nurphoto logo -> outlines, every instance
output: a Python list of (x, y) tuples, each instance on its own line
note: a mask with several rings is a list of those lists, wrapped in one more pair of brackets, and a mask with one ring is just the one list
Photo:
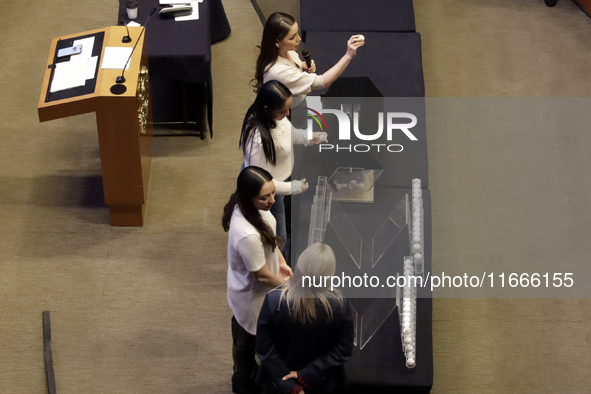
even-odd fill
[[(384, 123), (386, 123), (386, 137), (387, 141), (392, 141), (394, 133), (401, 132), (411, 141), (417, 141), (416, 136), (409, 130), (417, 125), (417, 117), (411, 113), (405, 112), (378, 112), (378, 130), (370, 134), (361, 133), (359, 125), (359, 112), (353, 112), (352, 117), (353, 128), (351, 128), (351, 120), (350, 115), (341, 110), (335, 109), (327, 109), (323, 108), (321, 112), (307, 107), (305, 108), (313, 113), (308, 112), (307, 128), (306, 130), (308, 139), (313, 140), (313, 129), (314, 121), (317, 123), (322, 131), (328, 131), (328, 127), (325, 119), (322, 115), (331, 114), (336, 116), (338, 123), (338, 141), (351, 141), (351, 129), (357, 139), (364, 141), (375, 141), (381, 138), (384, 132)], [(328, 150), (355, 152), (366, 152), (373, 150), (380, 152), (382, 148), (386, 151), (394, 153), (403, 151), (403, 146), (399, 144), (386, 144), (382, 143), (346, 145), (320, 143), (319, 148), (320, 152)], [(401, 120), (407, 120), (407, 122), (401, 122)]]

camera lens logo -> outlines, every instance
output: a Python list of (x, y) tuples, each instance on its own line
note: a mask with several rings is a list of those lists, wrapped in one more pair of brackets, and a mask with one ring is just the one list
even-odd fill
[[(324, 118), (319, 112), (313, 109), (307, 107), (303, 107), (307, 110), (312, 112), (313, 113), (308, 112), (307, 116), (308, 116), (315, 120), (315, 121), (319, 126), (322, 132), (323, 131), (328, 131), (328, 127)], [(322, 123), (319, 121), (322, 120)], [(324, 128), (323, 126), (324, 123)]]

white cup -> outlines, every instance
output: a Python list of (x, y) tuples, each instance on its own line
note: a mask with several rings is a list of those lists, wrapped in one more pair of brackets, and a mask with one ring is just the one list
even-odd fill
[(126, 3), (126, 7), (128, 18), (132, 20), (136, 18), (137, 18), (138, 9), (138, 5), (137, 1), (127, 1)]

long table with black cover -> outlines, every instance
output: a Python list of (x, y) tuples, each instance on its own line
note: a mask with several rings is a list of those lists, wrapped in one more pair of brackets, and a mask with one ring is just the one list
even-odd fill
[[(158, 0), (140, 0), (138, 10), (138, 16), (134, 21), (143, 25), (154, 7), (157, 9), (147, 25), (146, 35), (154, 117), (154, 122), (192, 122), (204, 124), (204, 111), (206, 107), (209, 130), (212, 135), (212, 112), (213, 95), (211, 69), (211, 49), (210, 6), (214, 6), (217, 11), (216, 21), (226, 20), (220, 0), (207, 0), (199, 4), (199, 20), (177, 22), (173, 19), (161, 19), (158, 13), (161, 8)], [(126, 23), (130, 21), (127, 17), (125, 6), (126, 0), (120, 0), (118, 20)], [(216, 30), (216, 38), (221, 38), (226, 31), (229, 35), (229, 26), (221, 32)], [(210, 5), (210, 1), (215, 1), (215, 5)]]
[[(296, 264), (297, 258), (307, 246), (311, 208), (318, 176), (330, 177), (337, 167), (361, 167), (367, 169), (382, 169), (383, 173), (375, 184), (374, 203), (339, 203), (363, 241), (360, 270), (347, 251), (344, 242), (329, 224), (323, 241), (334, 249), (337, 260), (337, 277), (341, 271), (350, 276), (368, 274), (384, 278), (403, 272), (403, 257), (410, 255), (408, 229), (404, 229), (377, 264), (372, 268), (372, 239), (406, 192), (412, 196), (411, 187), (413, 177), (422, 180), (424, 217), (424, 254), (425, 274), (431, 270), (431, 201), (428, 186), (427, 150), (425, 122), (424, 98), (409, 98), (383, 98), (385, 111), (408, 111), (418, 117), (418, 126), (412, 130), (419, 140), (402, 142), (406, 148), (404, 152), (378, 154), (373, 152), (324, 151), (320, 154), (318, 146), (304, 147), (298, 145), (294, 151), (295, 161), (292, 179), (306, 178), (310, 183), (309, 192), (292, 197), (291, 212), (291, 224), (292, 266)], [(356, 345), (353, 355), (346, 365), (347, 374), (351, 385), (350, 393), (390, 393), (394, 391), (402, 393), (428, 393), (433, 383), (432, 306), (431, 293), (426, 289), (420, 289), (417, 304), (417, 366), (411, 370), (406, 367), (401, 345), (400, 328), (397, 309), (385, 308), (382, 325), (363, 349)], [(358, 298), (362, 294), (348, 291), (352, 296), (351, 303), (361, 317), (379, 295), (372, 294), (370, 298)], [(361, 100), (362, 116), (369, 106), (382, 98)], [(325, 116), (329, 130), (339, 130), (331, 121), (334, 116)], [(324, 97), (323, 106), (333, 104), (341, 99)], [(339, 143), (337, 133), (329, 133), (329, 142)], [(383, 134), (375, 143), (387, 143)], [(352, 137), (351, 144), (365, 141), (357, 141)]]
[[(376, 143), (399, 142), (405, 146), (402, 152), (381, 155), (370, 152), (364, 154), (344, 152), (320, 152), (313, 147), (294, 147), (295, 162), (292, 179), (306, 178), (310, 183), (310, 191), (292, 198), (291, 217), (292, 265), (307, 245), (311, 207), (318, 175), (330, 177), (335, 168), (342, 166), (362, 167), (368, 169), (382, 169), (383, 173), (376, 183), (373, 204), (339, 203), (363, 240), (360, 275), (379, 271), (381, 276), (403, 272), (403, 257), (410, 254), (407, 229), (403, 230), (375, 267), (366, 266), (371, 259), (372, 238), (405, 193), (411, 193), (412, 178), (420, 178), (422, 182), (424, 209), (424, 250), (425, 274), (431, 270), (431, 202), (429, 189), (426, 132), (426, 120), (420, 35), (416, 33), (392, 33), (307, 31), (306, 43), (321, 75), (344, 55), (346, 41), (353, 33), (365, 34), (366, 44), (361, 48), (341, 77), (353, 81), (363, 78), (368, 78), (378, 91), (372, 97), (384, 97), (384, 111), (411, 112), (418, 118), (418, 125), (412, 129), (418, 140), (386, 141), (384, 134)], [(417, 356), (415, 369), (407, 369), (402, 349), (397, 308), (384, 319), (381, 326), (362, 350), (357, 344), (346, 367), (352, 393), (429, 393), (433, 383), (432, 306), (431, 293), (421, 288), (417, 302)], [(329, 225), (323, 241), (334, 249), (338, 265), (347, 266), (354, 271), (358, 268), (351, 263), (352, 259), (338, 235)], [(324, 94), (323, 103), (331, 104), (329, 97), (349, 97), (366, 97), (362, 95), (351, 96), (345, 84), (336, 95), (328, 89), (313, 91), (313, 95)], [(363, 314), (375, 299), (354, 297), (352, 303), (359, 315)], [(339, 143), (336, 133), (332, 134), (332, 130), (338, 130), (338, 126), (330, 123), (335, 116), (326, 116), (330, 144)], [(368, 106), (362, 103), (362, 113)], [(392, 309), (387, 307), (384, 315)]]
[(412, 0), (366, 0), (362, 1), (356, 0), (300, 0), (300, 20), (302, 36), (307, 42), (307, 31), (334, 31), (385, 32), (415, 32), (415, 22), (413, 4)]
[[(400, 327), (397, 310), (384, 309), (383, 323), (362, 350), (358, 339), (350, 360), (346, 364), (346, 368), (351, 394), (379, 393), (429, 393), (433, 383), (432, 302), (428, 289), (420, 289), (417, 303), (416, 328), (416, 366), (409, 370), (405, 365), (406, 360), (402, 350)], [(375, 200), (373, 204), (353, 203), (340, 203), (363, 240), (364, 250), (361, 261), (361, 269), (357, 269), (339, 237), (329, 224), (323, 242), (333, 248), (337, 261), (337, 276), (342, 269), (348, 275), (377, 275), (383, 280), (386, 276), (403, 272), (403, 257), (409, 254), (408, 235), (404, 229), (374, 268), (370, 265), (372, 238), (406, 192), (412, 194), (411, 188), (393, 188), (381, 187), (378, 179), (375, 191)], [(312, 147), (300, 161), (307, 162), (305, 169), (300, 168), (300, 176), (308, 177), (311, 192), (292, 197), (299, 200), (297, 204), (292, 204), (292, 247), (296, 257), (306, 248), (313, 193), (318, 175), (331, 176), (330, 171), (324, 172), (316, 164), (315, 156), (319, 154)], [(429, 190), (423, 188), (424, 220), (424, 253), (425, 273), (431, 271), (431, 202)], [(374, 298), (354, 298), (349, 300), (358, 313), (357, 323), (373, 302)]]

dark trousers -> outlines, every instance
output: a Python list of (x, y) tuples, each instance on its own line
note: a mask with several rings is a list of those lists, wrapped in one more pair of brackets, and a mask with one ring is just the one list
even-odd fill
[(256, 345), (256, 336), (249, 334), (237, 321), (233, 315), (232, 322), (233, 352), (232, 350), (234, 366), (234, 373), (242, 378), (248, 379), (256, 377), (258, 366), (255, 359)]

